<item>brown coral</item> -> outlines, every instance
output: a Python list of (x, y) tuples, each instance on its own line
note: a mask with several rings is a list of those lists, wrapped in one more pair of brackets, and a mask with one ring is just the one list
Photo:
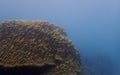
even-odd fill
[[(6, 75), (11, 73), (13, 75), (27, 75), (27, 73), (30, 75), (72, 75), (81, 75), (81, 62), (80, 57), (78, 52), (74, 47), (71, 41), (71, 40), (68, 39), (66, 34), (64, 31), (64, 29), (60, 28), (60, 27), (46, 21), (41, 21), (17, 20), (13, 20), (11, 21), (7, 21), (3, 22), (0, 26), (0, 74)], [(34, 70), (34, 74), (33, 72)]]

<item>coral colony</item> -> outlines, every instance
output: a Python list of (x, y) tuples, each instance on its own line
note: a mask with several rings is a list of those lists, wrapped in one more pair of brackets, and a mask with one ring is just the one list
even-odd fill
[(4, 21), (0, 26), (0, 74), (3, 75), (82, 75), (81, 62), (80, 55), (78, 51), (75, 48), (71, 41), (67, 38), (67, 34), (63, 31), (65, 30), (63, 29), (58, 26), (47, 21), (43, 21), (41, 20), (37, 21), (27, 20), (13, 20), (9, 21)]

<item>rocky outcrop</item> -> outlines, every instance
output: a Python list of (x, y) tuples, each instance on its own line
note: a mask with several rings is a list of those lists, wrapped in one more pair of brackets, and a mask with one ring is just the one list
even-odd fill
[(46, 21), (41, 21), (17, 20), (13, 20), (11, 21), (7, 21), (3, 22), (0, 26), (0, 74), (5, 75), (82, 75), (81, 62), (81, 61), (79, 53), (75, 48), (71, 41), (71, 40), (68, 39), (66, 34), (63, 29), (56, 25)]

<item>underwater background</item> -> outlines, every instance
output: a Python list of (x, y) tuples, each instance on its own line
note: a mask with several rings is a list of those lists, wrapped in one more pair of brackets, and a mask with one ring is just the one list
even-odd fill
[(85, 71), (86, 75), (120, 75), (120, 1), (118, 0), (0, 0), (0, 21), (18, 19), (37, 20), (47, 20), (60, 26), (64, 28), (66, 31), (70, 39), (72, 39), (73, 42), (76, 47), (80, 52), (83, 65), (84, 73)]

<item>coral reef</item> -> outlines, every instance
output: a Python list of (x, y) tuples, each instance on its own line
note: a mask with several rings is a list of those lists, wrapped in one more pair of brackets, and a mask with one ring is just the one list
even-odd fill
[(58, 26), (47, 21), (37, 20), (39, 21), (25, 20), (13, 20), (9, 21), (4, 21), (0, 26), (0, 74), (5, 75), (11, 74), (12, 75), (34, 75), (82, 75), (81, 62), (80, 55), (78, 51), (75, 48), (70, 39), (68, 39), (67, 35), (64, 30)]

